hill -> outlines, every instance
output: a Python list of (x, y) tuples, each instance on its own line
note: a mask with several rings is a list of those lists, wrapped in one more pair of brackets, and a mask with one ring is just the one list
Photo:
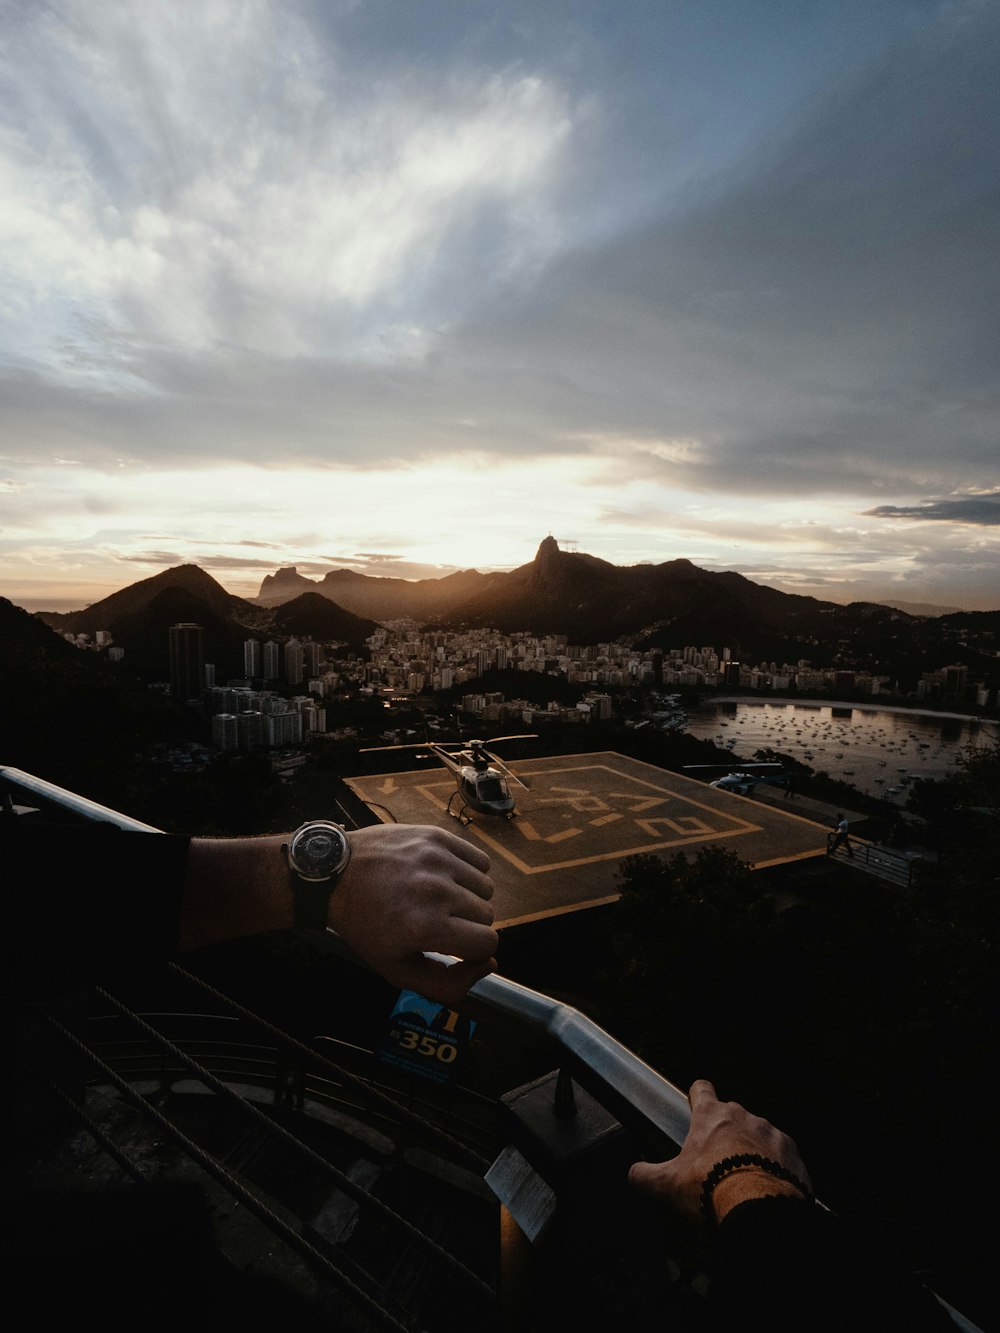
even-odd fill
[(272, 615), (272, 629), (277, 633), (308, 637), (320, 642), (339, 642), (359, 647), (378, 627), (377, 621), (357, 616), (315, 591), (308, 591), (275, 608)]
[(217, 618), (241, 622), (250, 625), (260, 620), (260, 613), (254, 604), (226, 592), (219, 583), (197, 565), (183, 565), (174, 567), (135, 583), (81, 610), (68, 613), (39, 613), (39, 618), (57, 630), (93, 634), (100, 629), (109, 630), (117, 640), (129, 634), (137, 621), (147, 614), (151, 605), (162, 592), (198, 600)]
[(619, 639), (643, 648), (675, 649), (691, 644), (730, 648), (734, 659), (750, 663), (807, 661), (821, 666), (883, 674), (911, 690), (921, 674), (958, 661), (967, 667), (969, 679), (995, 679), (1000, 648), (1000, 611), (916, 617), (888, 606), (863, 602), (844, 605), (775, 590), (732, 572), (709, 572), (684, 559), (621, 567), (588, 554), (563, 551), (553, 537), (544, 538), (533, 560), (509, 572), (460, 571), (440, 579), (377, 578), (343, 569), (330, 571), (317, 583), (286, 567), (263, 579), (260, 596), (253, 602), (231, 595), (197, 565), (180, 566), (130, 586), (79, 612), (37, 614), (54, 629), (91, 633), (105, 628), (124, 649), (130, 667), (149, 677), (166, 675), (166, 628), (182, 620), (196, 621), (205, 628), (205, 660), (215, 664), (218, 679), (243, 675), (242, 644), (247, 637), (306, 635), (323, 642), (340, 642), (360, 651), (377, 622), (403, 618), (443, 628), (481, 627), (567, 636), (572, 643), (593, 644)]
[[(757, 656), (782, 654), (794, 646), (798, 658), (804, 641), (824, 637), (845, 608), (758, 585), (735, 573), (710, 573), (685, 560), (621, 567), (588, 554), (562, 551), (553, 537), (545, 537), (532, 561), (510, 572), (483, 574), (471, 569), (441, 579), (410, 582), (400, 579), (374, 578), (347, 570), (331, 571), (312, 589), (358, 615), (375, 619), (406, 618), (448, 626), (488, 626), (506, 632), (524, 630), (541, 634), (561, 633), (578, 643), (594, 643), (619, 638), (637, 640), (648, 646), (721, 642)], [(264, 579), (258, 601), (262, 602), (308, 583), (291, 568)]]
[(184, 734), (185, 714), (164, 698), (152, 694), (130, 676), (93, 653), (79, 650), (34, 616), (0, 598), (0, 640), (5, 648), (0, 657), (0, 696), (10, 705), (0, 710), (0, 762), (29, 772), (120, 808), (135, 810), (134, 776), (137, 754), (154, 740), (175, 738)]
[(622, 567), (585, 553), (563, 551), (552, 536), (543, 539), (532, 561), (508, 572), (461, 571), (445, 578), (417, 581), (377, 578), (343, 569), (328, 572), (320, 582), (311, 582), (289, 567), (263, 579), (258, 604), (298, 591), (318, 592), (359, 617), (381, 620), (406, 618), (446, 628), (491, 627), (504, 632), (527, 631), (539, 634), (565, 634), (572, 642), (589, 645), (621, 638), (643, 648), (677, 648), (692, 644), (731, 648), (734, 658), (752, 662), (807, 662), (883, 674), (911, 689), (921, 674), (957, 660), (967, 665), (971, 679), (996, 675), (997, 612), (920, 616), (889, 606), (864, 602), (844, 605), (772, 589), (734, 572), (709, 572), (684, 559)]
[(358, 648), (376, 627), (375, 622), (354, 616), (315, 592), (315, 585), (309, 584), (310, 592), (277, 609), (265, 608), (226, 592), (213, 577), (196, 565), (182, 565), (137, 582), (84, 609), (67, 614), (39, 613), (37, 619), (56, 630), (94, 635), (99, 629), (111, 632), (115, 644), (124, 648), (128, 669), (148, 679), (165, 678), (168, 664), (167, 636), (170, 625), (193, 621), (204, 628), (204, 661), (214, 663), (219, 680), (243, 675), (243, 644), (246, 638), (296, 634), (309, 636), (321, 641), (340, 641)]
[(6, 599), (0, 597), (0, 641), (3, 645), (3, 652), (0, 658), (0, 680), (8, 681), (23, 672), (44, 669), (47, 665), (76, 661), (80, 656), (79, 651), (51, 627)]
[(318, 593), (357, 615), (382, 621), (394, 619), (433, 619), (450, 613), (455, 607), (500, 576), (484, 575), (475, 570), (459, 571), (441, 578), (410, 581), (401, 578), (368, 576), (346, 569), (330, 570), (318, 583), (298, 574), (296, 567), (286, 567), (264, 578), (256, 601), (260, 606), (275, 607), (305, 593)]

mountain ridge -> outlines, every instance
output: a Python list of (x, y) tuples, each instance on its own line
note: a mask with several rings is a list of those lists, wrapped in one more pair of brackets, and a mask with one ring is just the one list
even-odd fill
[(916, 617), (887, 605), (862, 602), (843, 605), (760, 585), (733, 571), (708, 572), (684, 558), (621, 567), (586, 553), (561, 550), (555, 538), (545, 537), (532, 560), (511, 571), (485, 573), (469, 568), (439, 578), (411, 581), (334, 568), (315, 582), (288, 565), (263, 578), (260, 597), (252, 600), (229, 595), (207, 572), (194, 565), (179, 566), (133, 584), (79, 612), (35, 614), (53, 629), (78, 633), (109, 629), (136, 667), (161, 657), (165, 626), (189, 618), (205, 625), (205, 656), (220, 672), (241, 675), (243, 639), (302, 633), (359, 649), (376, 624), (401, 618), (439, 629), (490, 628), (506, 633), (562, 634), (582, 646), (622, 639), (641, 649), (712, 645), (730, 648), (735, 660), (784, 662), (811, 661), (910, 679), (915, 671), (938, 669), (965, 648), (970, 670), (993, 675), (1000, 613), (963, 613), (935, 618)]

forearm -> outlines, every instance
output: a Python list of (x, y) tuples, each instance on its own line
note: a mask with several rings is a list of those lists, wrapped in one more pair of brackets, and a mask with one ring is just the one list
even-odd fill
[(197, 949), (229, 939), (289, 928), (293, 923), (294, 905), (287, 862), (282, 849), (287, 840), (286, 835), (268, 835), (254, 838), (193, 839), (189, 846), (178, 943), (181, 950)]
[(0, 863), (3, 867), (6, 910), (2, 986), (7, 995), (40, 997), (82, 988), (127, 963), (166, 957), (176, 951), (188, 841), (184, 838), (156, 833), (125, 832), (106, 824), (77, 825), (15, 824), (0, 833)]
[[(444, 1003), (456, 1003), (474, 981), (494, 969), (498, 936), (492, 928), (493, 913), (488, 901), (493, 892), (486, 855), (454, 835), (432, 827), (385, 824), (349, 832), (351, 855), (345, 870), (332, 883), (325, 921), (373, 968), (394, 985), (415, 990)], [(231, 938), (291, 927), (295, 919), (295, 887), (284, 849), (289, 835), (243, 839), (198, 839), (191, 842), (181, 917), (180, 948), (193, 949)], [(449, 968), (424, 956), (428, 953), (451, 955), (463, 960)]]
[(954, 1327), (931, 1294), (902, 1270), (898, 1257), (866, 1243), (853, 1227), (816, 1204), (802, 1199), (769, 1197), (743, 1202), (730, 1210), (720, 1228), (710, 1294), (717, 1322), (723, 1327), (765, 1327), (772, 1333), (844, 1333), (873, 1333), (891, 1328), (907, 1329), (907, 1333), (929, 1333)]

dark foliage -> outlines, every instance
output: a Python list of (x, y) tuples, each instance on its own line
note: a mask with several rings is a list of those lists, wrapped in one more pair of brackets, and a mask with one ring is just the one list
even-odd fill
[(932, 1274), (932, 1284), (970, 1314), (993, 1299), (980, 1278), (985, 1269), (985, 1241), (974, 1224), (980, 1199), (992, 1196), (999, 1172), (978, 1150), (992, 1139), (995, 1110), (981, 1076), (996, 1065), (1000, 1013), (1000, 751), (999, 747), (968, 755), (956, 782), (918, 787), (913, 805), (933, 814), (943, 854), (939, 865), (926, 865), (907, 892), (850, 871), (832, 871), (824, 886), (775, 887), (724, 851), (709, 848), (692, 860), (633, 857), (622, 866), (621, 897), (609, 929), (612, 962), (602, 1000), (618, 1033), (682, 1087), (697, 1077), (711, 1077), (722, 1095), (744, 1102), (792, 1132), (806, 1152), (821, 1198), (873, 1227), (889, 1227)]

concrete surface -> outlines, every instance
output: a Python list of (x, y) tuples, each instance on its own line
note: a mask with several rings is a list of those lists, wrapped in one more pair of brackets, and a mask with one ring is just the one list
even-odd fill
[(757, 868), (825, 854), (828, 826), (791, 809), (796, 800), (781, 808), (709, 787), (703, 783), (610, 751), (516, 761), (508, 767), (530, 785), (527, 791), (512, 783), (518, 813), (509, 821), (475, 813), (467, 826), (447, 814), (447, 804), (456, 784), (442, 766), (434, 764), (418, 771), (347, 778), (348, 785), (383, 822), (440, 825), (486, 850), (491, 858), (498, 926), (508, 926), (614, 900), (617, 896), (617, 871), (622, 858), (636, 853), (695, 854), (702, 847), (720, 843)]

